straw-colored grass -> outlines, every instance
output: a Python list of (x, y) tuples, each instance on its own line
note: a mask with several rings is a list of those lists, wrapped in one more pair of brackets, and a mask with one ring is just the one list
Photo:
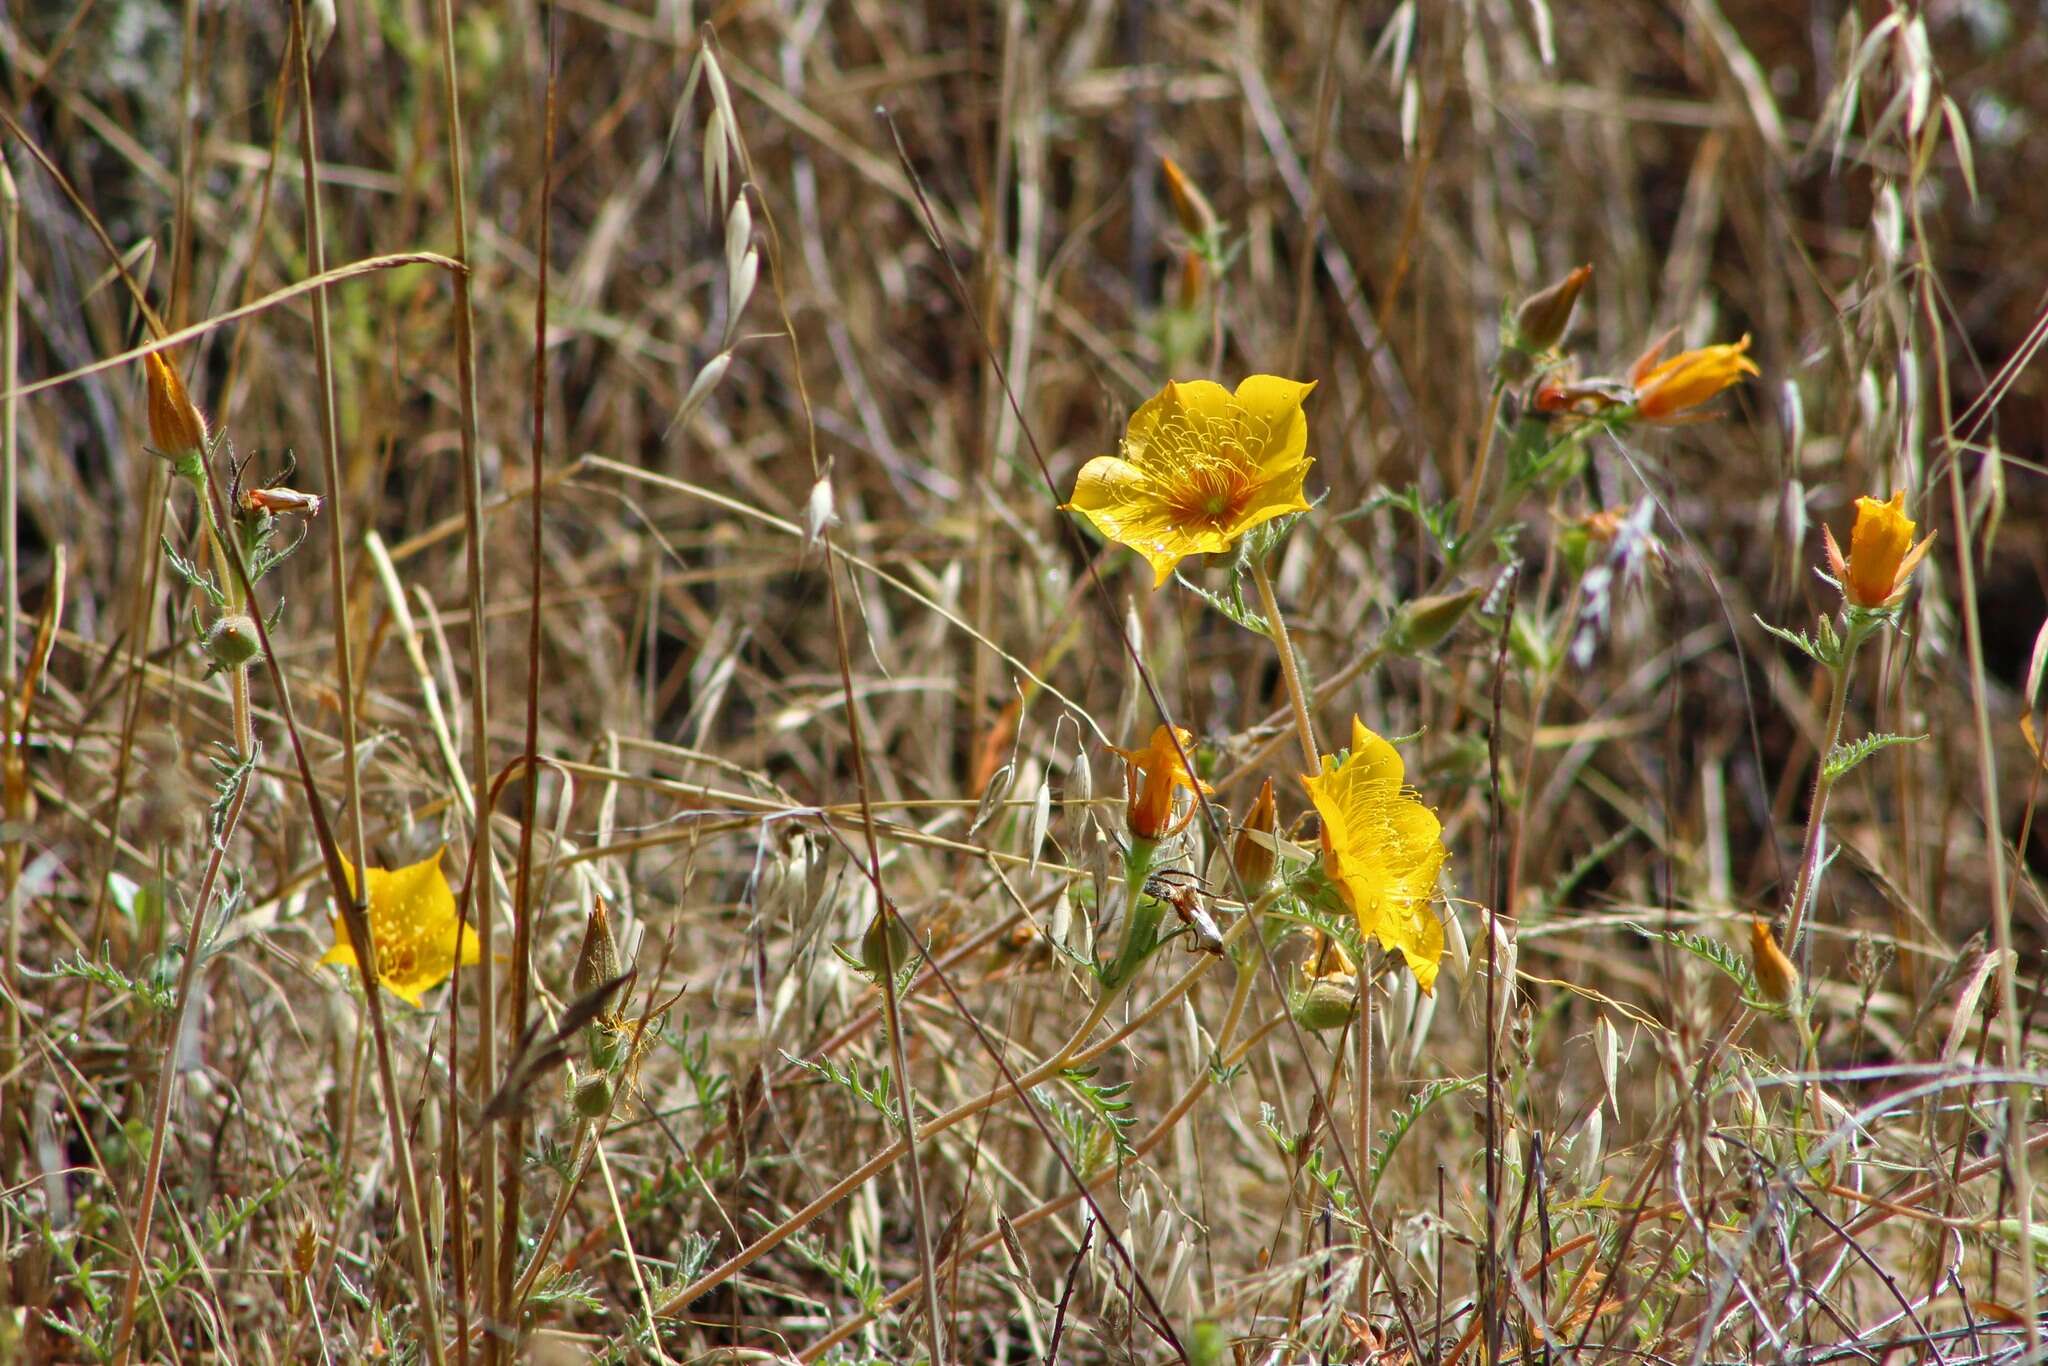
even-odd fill
[[(2042, 28), (2020, 5), (1233, 3), (305, 5), (217, 5), (68, 0), (0, 18), (0, 552), (5, 559), (0, 758), (0, 1360), (744, 1361), (2011, 1362), (2042, 1352), (2043, 985), (2042, 676), (2048, 664)], [(1311, 510), (1262, 559), (1187, 558), (1172, 582), (1058, 504), (1168, 379), (1307, 378)], [(1245, 884), (1235, 828), (1273, 779), (1285, 873), (1320, 861), (1304, 766), (1347, 742), (1353, 715), (1394, 744), (1449, 853), (1432, 903), (1448, 946), (1433, 996), (1394, 952), (1372, 951), (1363, 1030), (1332, 946), (1361, 947), (1338, 893)], [(401, 868), (446, 847), (441, 866), (483, 949), (417, 1008), (323, 958), (356, 867)], [(1895, 489), (1932, 545), (1895, 611), (1836, 669), (1799, 648), (1844, 616), (1821, 537)], [(1683, 348), (1749, 337), (1758, 373), (1670, 426), (1613, 420), (1611, 379), (1668, 327)], [(1169, 721), (1215, 793), (1150, 860), (1132, 856), (1124, 760)], [(201, 485), (154, 453), (140, 354), (162, 344), (223, 443)], [(1592, 263), (1554, 370), (1503, 351), (1515, 304)], [(282, 482), (325, 503), (278, 516), (274, 573), (246, 561), (244, 491)], [(1119, 957), (1130, 906), (1187, 929), (1156, 955)], [(576, 965), (601, 900), (628, 978)], [(267, 648), (238, 658), (213, 626), (247, 604)]]

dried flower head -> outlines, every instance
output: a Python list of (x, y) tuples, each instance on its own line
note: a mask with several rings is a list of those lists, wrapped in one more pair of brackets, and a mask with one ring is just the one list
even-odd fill
[(1193, 750), (1194, 738), (1187, 730), (1157, 726), (1144, 748), (1129, 750), (1111, 747), (1127, 763), (1128, 821), (1130, 832), (1138, 838), (1156, 841), (1177, 833), (1193, 817), (1193, 804), (1177, 821), (1174, 816), (1175, 794), (1181, 788), (1208, 794), (1212, 789), (1189, 771), (1180, 755)]
[(620, 975), (620, 961), (605, 902), (599, 897), (594, 902), (587, 919), (585, 931), (571, 976), (571, 987), (576, 995), (581, 996), (611, 982)]
[[(441, 849), (426, 860), (393, 870), (366, 868), (368, 918), (375, 943), (379, 981), (390, 991), (416, 1007), (423, 1007), (423, 993), (451, 976), (456, 963), (471, 965), (479, 961), (478, 937), (458, 916), (454, 895), (441, 869)], [(359, 960), (341, 916), (332, 921), (337, 943), (319, 960), (323, 963), (357, 964)], [(344, 859), (344, 868), (352, 891), (359, 886), (357, 870)]]
[(1659, 360), (1670, 333), (1647, 349), (1631, 368), (1629, 379), (1635, 390), (1635, 411), (1640, 420), (1662, 422), (1679, 419), (1744, 378), (1761, 373), (1755, 363), (1746, 355), (1751, 339), (1746, 333), (1737, 343), (1712, 345), (1679, 353), (1667, 360)]
[(1442, 926), (1429, 905), (1446, 853), (1437, 816), (1404, 785), (1405, 767), (1394, 747), (1354, 718), (1351, 748), (1342, 760), (1326, 756), (1321, 774), (1302, 778), (1323, 825), (1324, 869), (1357, 920), (1362, 932), (1401, 952), (1424, 992), (1433, 991), (1444, 942)]
[(1912, 538), (1917, 524), (1905, 515), (1904, 493), (1901, 489), (1886, 502), (1867, 496), (1858, 498), (1850, 550), (1845, 559), (1830, 529), (1823, 527), (1825, 548), (1830, 571), (1842, 588), (1847, 602), (1865, 609), (1879, 609), (1892, 605), (1903, 592), (1912, 574), (1934, 539), (1932, 533), (1914, 546)]
[(202, 454), (206, 447), (208, 435), (207, 421), (190, 399), (182, 381), (164, 352), (149, 352), (145, 359), (147, 378), (147, 420), (153, 446), (163, 455), (174, 458)]
[(1081, 470), (1067, 509), (1081, 512), (1108, 538), (1141, 553), (1155, 570), (1155, 587), (1164, 584), (1182, 557), (1229, 550), (1245, 532), (1285, 514), (1309, 509), (1301, 486), (1312, 460), (1306, 456), (1307, 426), (1301, 405), (1314, 383), (1256, 374), (1241, 382), (1234, 394), (1210, 380), (1172, 382), (1133, 413), (1118, 455), (1094, 457)]
[(270, 514), (293, 514), (309, 517), (318, 515), (325, 500), (319, 495), (282, 486), (247, 489), (241, 496), (244, 509), (251, 513)]

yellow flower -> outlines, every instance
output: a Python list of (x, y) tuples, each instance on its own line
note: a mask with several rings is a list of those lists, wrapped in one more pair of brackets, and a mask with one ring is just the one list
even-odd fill
[(1194, 738), (1187, 730), (1157, 726), (1145, 748), (1134, 750), (1109, 747), (1127, 762), (1128, 820), (1130, 831), (1140, 838), (1157, 841), (1178, 832), (1192, 818), (1194, 806), (1176, 822), (1174, 818), (1175, 794), (1181, 788), (1206, 794), (1213, 789), (1189, 772), (1181, 759), (1181, 751), (1193, 752)]
[(1437, 816), (1404, 786), (1404, 764), (1393, 747), (1354, 717), (1351, 749), (1343, 764), (1326, 757), (1321, 775), (1302, 778), (1323, 825), (1324, 867), (1364, 932), (1385, 946), (1400, 950), (1424, 992), (1432, 992), (1443, 950), (1443, 928), (1429, 905), (1446, 853)]
[(204, 452), (207, 440), (206, 420), (190, 399), (177, 372), (163, 352), (151, 352), (145, 358), (147, 377), (147, 416), (152, 444), (165, 456), (174, 457)]
[(1842, 586), (1846, 599), (1853, 605), (1873, 610), (1890, 605), (1903, 591), (1910, 576), (1934, 539), (1932, 533), (1916, 546), (1911, 541), (1917, 524), (1906, 516), (1902, 489), (1885, 502), (1866, 496), (1857, 499), (1857, 515), (1851, 532), (1851, 549), (1845, 560), (1830, 528), (1823, 527), (1826, 553), (1831, 573)]
[(1210, 380), (1171, 382), (1132, 415), (1118, 455), (1094, 457), (1081, 470), (1067, 509), (1084, 513), (1104, 536), (1141, 553), (1155, 570), (1155, 589), (1167, 580), (1180, 558), (1229, 550), (1246, 531), (1282, 515), (1310, 508), (1301, 487), (1312, 460), (1305, 455), (1308, 427), (1300, 406), (1315, 384), (1256, 374), (1242, 381), (1234, 395)]
[(1639, 418), (1650, 422), (1667, 421), (1705, 403), (1745, 377), (1760, 374), (1758, 367), (1746, 355), (1751, 339), (1745, 334), (1737, 343), (1713, 345), (1683, 352), (1659, 363), (1665, 340), (1660, 338), (1633, 366), (1629, 377), (1636, 391), (1635, 408)]
[[(441, 850), (426, 860), (393, 870), (367, 868), (369, 921), (376, 948), (380, 981), (385, 987), (414, 1006), (423, 1007), (423, 993), (448, 978), (453, 971), (459, 946), (460, 962), (466, 966), (479, 962), (478, 937), (458, 916), (454, 895), (441, 869)], [(342, 919), (336, 915), (332, 923), (337, 942), (319, 961), (355, 965), (359, 961)], [(358, 885), (356, 870), (343, 860), (351, 890)]]

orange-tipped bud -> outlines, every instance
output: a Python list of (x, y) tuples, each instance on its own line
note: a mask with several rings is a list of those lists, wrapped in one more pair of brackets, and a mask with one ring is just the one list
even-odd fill
[(1161, 156), (1161, 168), (1179, 223), (1188, 236), (1199, 242), (1207, 239), (1219, 223), (1215, 212), (1201, 192), (1170, 157)]
[(1767, 922), (1753, 918), (1751, 926), (1751, 956), (1753, 969), (1759, 988), (1765, 999), (1777, 1004), (1788, 1004), (1797, 992), (1799, 980), (1796, 968), (1778, 944)]
[(1905, 515), (1903, 491), (1898, 491), (1885, 503), (1867, 496), (1858, 498), (1849, 554), (1844, 557), (1830, 529), (1823, 527), (1825, 546), (1830, 571), (1841, 585), (1847, 601), (1858, 608), (1877, 609), (1892, 605), (1904, 590), (1912, 573), (1934, 539), (1932, 534), (1915, 545), (1911, 542), (1917, 524)]
[(172, 458), (203, 454), (207, 444), (208, 428), (204, 417), (190, 399), (178, 374), (162, 352), (151, 352), (145, 358), (147, 374), (147, 417), (152, 443), (161, 454)]
[(1201, 251), (1191, 248), (1182, 253), (1175, 303), (1183, 310), (1192, 310), (1200, 305), (1206, 290), (1208, 272)]
[(1514, 343), (1525, 351), (1546, 351), (1556, 346), (1565, 334), (1580, 293), (1593, 273), (1589, 263), (1574, 269), (1561, 279), (1522, 302), (1516, 310), (1513, 321)]
[(1256, 896), (1269, 883), (1277, 866), (1277, 805), (1272, 781), (1269, 777), (1264, 783), (1251, 809), (1241, 826), (1233, 847), (1233, 864), (1247, 894)]

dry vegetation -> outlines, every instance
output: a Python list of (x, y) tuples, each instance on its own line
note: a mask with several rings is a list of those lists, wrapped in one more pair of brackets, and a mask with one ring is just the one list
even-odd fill
[[(61, 0), (0, 17), (6, 96), (6, 483), (5, 1017), (0, 1059), (0, 1360), (457, 1360), (1975, 1362), (2041, 1360), (2043, 872), (2037, 753), (2048, 557), (2043, 387), (2048, 32), (2015, 0), (897, 4), (391, 1), (307, 8), (325, 42), (301, 64), (291, 4)], [(1167, 584), (1058, 503), (1168, 378), (1307, 378), (1311, 498), (1270, 562), (1326, 747), (1358, 717), (1395, 743), (1450, 852), (1432, 905), (1450, 944), (1432, 995), (1295, 861), (1263, 895), (1230, 851), (1263, 778), (1305, 859), (1318, 845), (1295, 725), (1248, 561), (1190, 558)], [(1534, 412), (1540, 366), (1503, 349), (1503, 310), (1584, 261), (1595, 267), (1562, 348), (1584, 376), (1613, 375), (1666, 327), (1691, 346), (1751, 335), (1759, 373), (1674, 427)], [(446, 849), (440, 867), (486, 948), (416, 1006), (323, 959), (348, 864), (398, 870)], [(1896, 488), (1934, 547), (1841, 679), (1782, 636), (1845, 621), (1820, 534)], [(1217, 791), (1130, 888), (1124, 760), (1165, 713)], [(139, 351), (175, 334), (167, 354), (218, 437), (203, 498), (158, 453)], [(278, 513), (253, 605), (202, 512), (260, 531), (239, 494), (276, 483), (324, 496), (319, 514)], [(1201, 923), (1122, 979), (1099, 965), (1163, 901)], [(1365, 958), (1368, 1027), (1337, 977), (1301, 985), (1339, 946)], [(602, 903), (629, 979), (577, 957)], [(1828, 767), (1839, 734), (1924, 737)], [(931, 1119), (898, 1161), (904, 1108)]]

